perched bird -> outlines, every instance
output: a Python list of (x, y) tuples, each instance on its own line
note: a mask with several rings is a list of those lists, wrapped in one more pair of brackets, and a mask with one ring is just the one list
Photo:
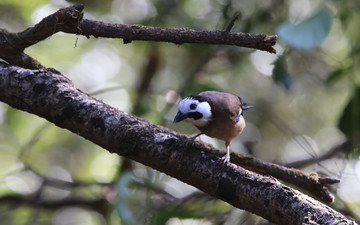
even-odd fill
[(178, 112), (174, 119), (174, 123), (176, 123), (185, 120), (190, 122), (200, 130), (200, 133), (194, 136), (192, 140), (203, 134), (215, 138), (225, 141), (226, 147), (226, 155), (222, 158), (225, 162), (229, 162), (230, 158), (230, 143), (236, 136), (240, 134), (245, 127), (245, 120), (243, 116), (243, 111), (251, 108), (254, 106), (249, 106), (244, 103), (241, 98), (233, 94), (229, 93), (213, 91), (200, 92), (198, 95), (192, 95), (180, 101), (178, 105)]

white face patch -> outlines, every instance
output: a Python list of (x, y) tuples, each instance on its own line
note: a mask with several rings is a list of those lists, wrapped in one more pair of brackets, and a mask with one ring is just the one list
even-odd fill
[(201, 113), (203, 115), (203, 119), (206, 119), (207, 122), (211, 117), (212, 116), (211, 109), (211, 108), (208, 102), (202, 102), (198, 104), (197, 111)]
[(180, 101), (178, 106), (178, 110), (185, 114), (191, 113), (195, 113), (197, 112), (201, 114), (203, 116), (199, 119), (189, 118), (185, 119), (197, 126), (203, 126), (210, 120), (212, 115), (211, 110), (211, 108), (208, 102), (199, 102), (198, 100), (190, 98), (186, 98), (181, 101)]

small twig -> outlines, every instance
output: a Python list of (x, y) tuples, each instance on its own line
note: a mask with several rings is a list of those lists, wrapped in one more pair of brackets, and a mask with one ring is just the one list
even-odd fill
[(335, 184), (340, 182), (340, 179), (333, 178), (327, 177), (321, 177), (319, 176), (317, 177), (319, 182), (320, 183), (324, 185), (330, 185)]
[(240, 14), (239, 13), (235, 13), (233, 17), (227, 26), (223, 31), (226, 32), (230, 32), (235, 23), (235, 22), (239, 17)]
[(320, 156), (316, 157), (308, 158), (310, 159), (301, 160), (289, 163), (284, 166), (288, 167), (292, 167), (296, 168), (307, 167), (305, 166), (316, 164), (328, 159), (334, 158), (340, 155), (341, 154), (345, 155), (349, 153), (353, 149), (353, 145), (351, 140), (345, 140), (345, 141), (329, 149), (327, 152)]
[[(230, 45), (257, 49), (270, 52), (271, 53), (276, 53), (276, 51), (273, 47), (276, 43), (277, 35), (252, 34), (237, 32), (209, 31), (200, 31), (184, 28), (169, 28), (149, 27), (138, 25), (110, 24), (84, 19), (80, 25), (82, 35), (89, 36), (111, 38), (121, 38), (125, 40), (124, 44), (137, 40), (148, 41), (167, 42), (177, 44), (192, 43), (222, 45)], [(79, 32), (73, 27), (67, 27), (63, 32), (74, 33)]]
[(326, 185), (334, 184), (340, 182), (340, 180), (335, 178), (323, 177), (319, 177), (318, 173), (313, 173), (309, 174), (303, 171), (294, 168), (290, 168), (272, 163), (262, 161), (253, 157), (232, 153), (231, 156), (231, 162), (247, 169), (261, 174), (270, 175), (276, 178), (292, 184), (304, 189), (308, 191), (318, 198), (325, 202), (330, 203), (334, 202), (334, 197), (332, 193), (327, 189)]

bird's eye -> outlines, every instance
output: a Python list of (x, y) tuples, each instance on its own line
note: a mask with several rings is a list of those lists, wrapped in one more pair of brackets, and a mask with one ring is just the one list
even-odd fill
[(193, 103), (193, 104), (190, 105), (190, 109), (193, 110), (197, 107), (197, 105)]

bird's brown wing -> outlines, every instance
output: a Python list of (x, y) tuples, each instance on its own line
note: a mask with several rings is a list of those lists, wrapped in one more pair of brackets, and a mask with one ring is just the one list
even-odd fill
[(211, 107), (212, 114), (212, 118), (217, 118), (222, 117), (222, 119), (230, 119), (235, 122), (236, 121), (238, 116), (241, 112), (241, 103), (239, 97), (233, 94), (221, 92), (211, 91), (207, 91), (199, 94), (199, 96), (201, 96), (208, 101)]

